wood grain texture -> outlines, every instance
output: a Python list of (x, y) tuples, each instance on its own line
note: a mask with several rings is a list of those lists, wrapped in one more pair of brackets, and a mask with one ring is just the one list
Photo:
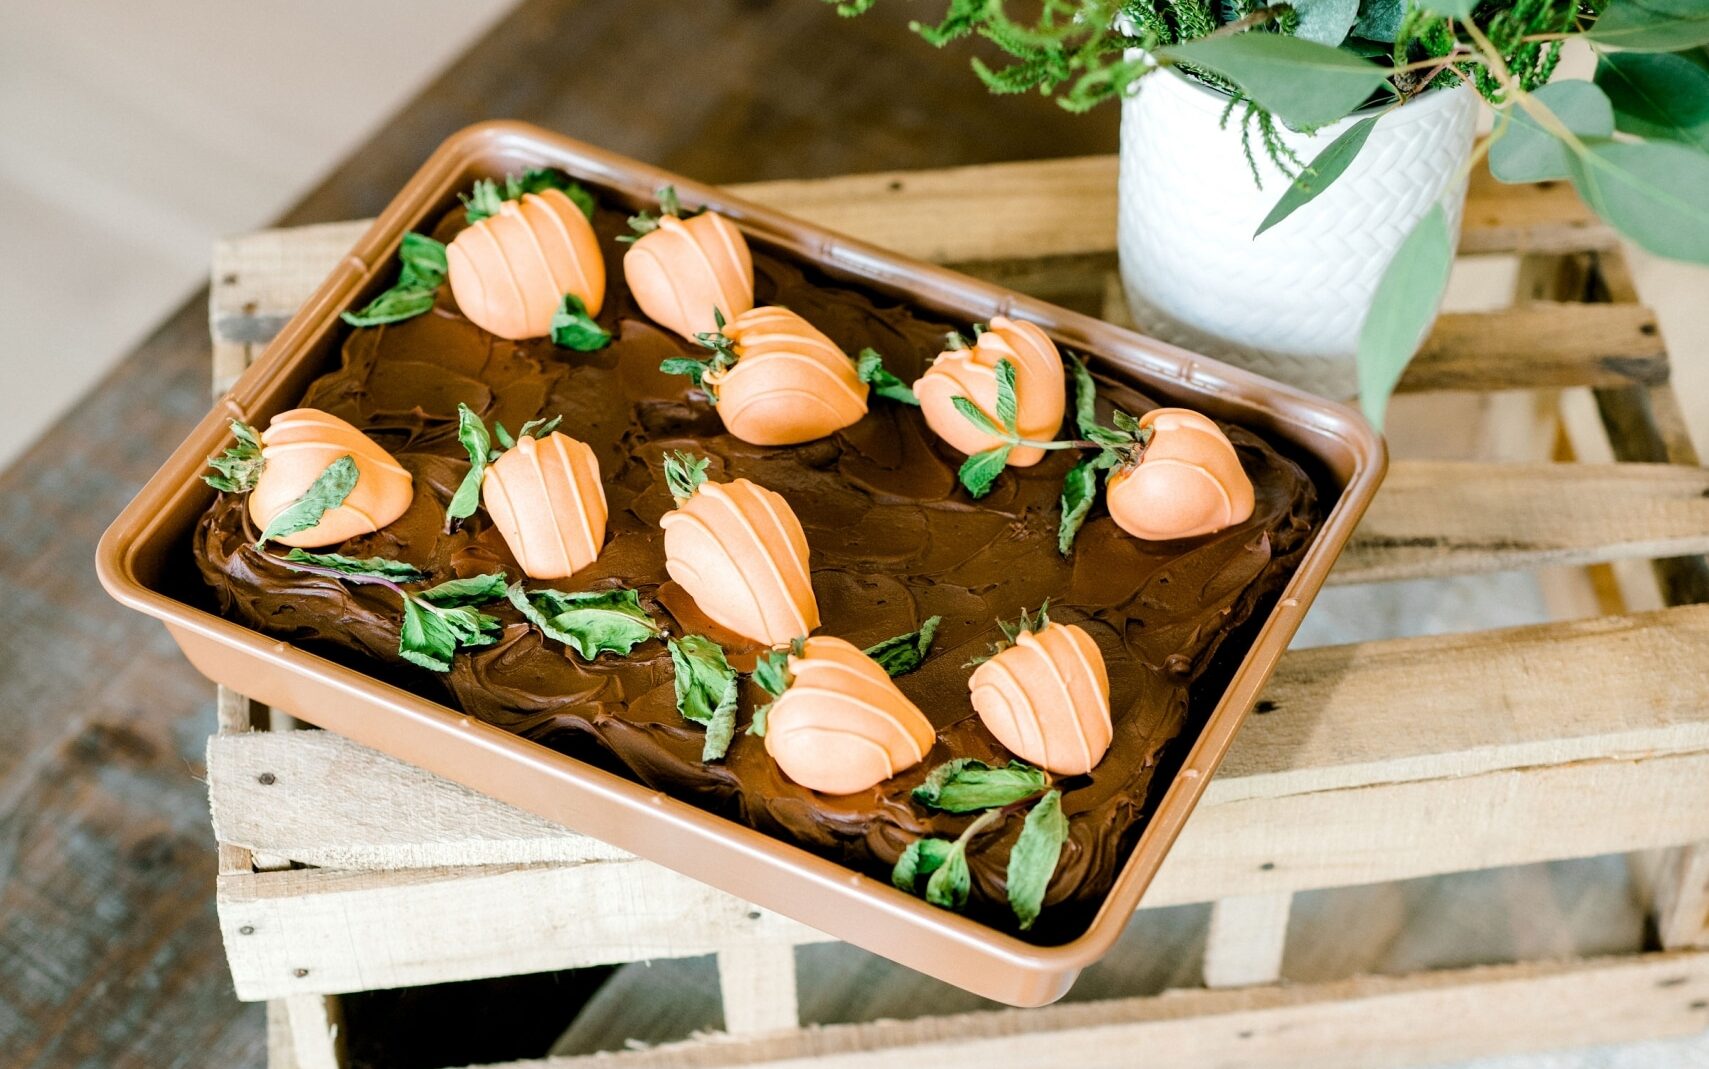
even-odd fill
[(1158, 996), (859, 1024), (825, 1026), (777, 1036), (713, 1037), (637, 1050), (507, 1063), (491, 1069), (730, 1069), (742, 1065), (774, 1069), (882, 1069), (905, 1064), (929, 1064), (940, 1069), (986, 1069), (994, 1065), (1070, 1065), (1084, 1069), (1126, 1069), (1136, 1064), (1232, 1069), (1379, 1069), (1444, 1062), (1479, 1055), (1615, 1042), (1640, 1037), (1690, 1035), (1709, 1025), (1709, 952), (1689, 952), (1444, 970), (1398, 977), (1363, 976), (1336, 982), (1214, 991), (1177, 991)]
[(722, 950), (717, 955), (717, 968), (725, 1031), (733, 1036), (799, 1028), (795, 949), (792, 943), (750, 942)]
[(1204, 984), (1210, 988), (1243, 987), (1277, 982), (1280, 978), (1293, 894), (1284, 892), (1222, 898), (1213, 903), (1203, 961)]

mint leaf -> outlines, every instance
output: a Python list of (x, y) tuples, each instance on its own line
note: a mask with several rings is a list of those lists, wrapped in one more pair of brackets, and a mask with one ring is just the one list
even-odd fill
[(675, 677), (676, 702), (679, 713), (687, 719), (706, 725), (707, 729), (702, 761), (714, 761), (723, 758), (733, 737), (735, 712), (737, 701), (737, 673), (728, 663), (721, 647), (709, 639), (696, 635), (688, 635), (668, 641)]
[(491, 439), (481, 418), (465, 404), (458, 403), (458, 438), (468, 454), (470, 467), (446, 508), (447, 528), (453, 527), (456, 521), (472, 515), (479, 505), (483, 478), (491, 453)]
[(781, 650), (771, 650), (759, 655), (752, 676), (754, 682), (775, 698), (782, 695), (792, 681), (792, 677), (788, 669), (788, 654)]
[(459, 194), (459, 198), (465, 206), (465, 220), (471, 225), (497, 214), (504, 199), (496, 182), (490, 179), (482, 179), (475, 182), (469, 195)]
[(458, 644), (456, 633), (433, 612), (419, 604), (414, 598), (406, 597), (403, 603), (403, 618), (400, 633), (399, 653), (401, 657), (424, 668), (438, 672), (448, 672)]
[(1354, 124), (1338, 136), (1315, 157), (1294, 179), (1254, 233), (1254, 239), (1282, 221), (1330, 187), (1333, 182), (1343, 174), (1365, 144), (1381, 115), (1371, 115)]
[(1096, 463), (1091, 460), (1082, 460), (1071, 468), (1065, 476), (1061, 495), (1058, 540), (1059, 553), (1064, 557), (1068, 556), (1073, 542), (1096, 498)]
[(941, 616), (933, 615), (923, 622), (919, 630), (895, 636), (867, 648), (864, 653), (883, 667), (887, 674), (893, 677), (913, 671), (927, 658), (937, 628), (941, 622)]
[(975, 759), (957, 758), (937, 766), (912, 793), (914, 799), (932, 808), (951, 813), (963, 813), (1009, 805), (1034, 796), (1048, 787), (1048, 779), (1042, 770), (1013, 759), (1006, 766), (996, 767)]
[(1070, 367), (1075, 385), (1075, 414), (1077, 427), (1083, 436), (1090, 436), (1094, 431), (1103, 429), (1096, 422), (1096, 384), (1085, 359), (1076, 353), (1070, 352)]
[(710, 362), (694, 358), (680, 357), (665, 358), (660, 365), (660, 371), (666, 374), (689, 376), (695, 387), (701, 387), (703, 376), (710, 366)]
[(259, 549), (272, 539), (286, 536), (313, 528), (319, 523), (326, 512), (341, 506), (358, 481), (359, 475), (356, 463), (350, 455), (344, 455), (334, 460), (315, 480), (304, 494), (272, 518), (254, 544)]
[(555, 345), (577, 351), (588, 352), (599, 350), (610, 343), (612, 335), (598, 324), (588, 313), (585, 303), (575, 294), (565, 294), (559, 309), (551, 319), (551, 339)]
[(448, 272), (445, 246), (432, 238), (408, 231), (403, 237), (399, 252), (401, 267), (398, 281), (389, 289), (381, 293), (359, 311), (342, 313), (343, 320), (352, 326), (365, 327), (406, 320), (430, 310), (435, 302), (437, 289), (444, 281)]
[(924, 896), (929, 904), (957, 911), (964, 907), (971, 890), (971, 874), (966, 858), (966, 838), (962, 837), (953, 843), (942, 861), (930, 875), (927, 881)]
[(1012, 362), (1007, 359), (1001, 359), (996, 368), (997, 393), (996, 402), (996, 417), (1010, 436), (1018, 436), (1017, 420), (1018, 416), (1018, 402), (1016, 394), (1016, 369)]
[(527, 590), (518, 581), (505, 591), (509, 601), (532, 623), (546, 635), (565, 644), (586, 660), (593, 660), (606, 651), (626, 656), (639, 643), (658, 636), (659, 629), (640, 603), (638, 593), (630, 588), (568, 593), (548, 588)]
[(929, 875), (938, 869), (948, 857), (953, 845), (950, 841), (936, 838), (922, 838), (909, 843), (893, 867), (891, 878), (893, 885), (906, 892), (913, 893), (918, 878), (923, 875)]
[(678, 505), (687, 501), (707, 478), (709, 459), (683, 451), (674, 451), (664, 456), (664, 472), (669, 489)]
[(489, 573), (467, 578), (459, 578), (446, 581), (419, 593), (416, 597), (435, 607), (462, 607), (490, 602), (505, 595), (507, 589), (506, 576), (502, 573)]
[(223, 453), (207, 458), (207, 464), (220, 474), (202, 476), (205, 482), (219, 491), (236, 493), (251, 490), (264, 468), (265, 462), (262, 456), (262, 444), (259, 436), (253, 428), (240, 420), (232, 419), (229, 427), (236, 440), (235, 444), (227, 448)]
[(288, 562), (309, 564), (338, 571), (351, 576), (373, 576), (388, 579), (398, 583), (410, 583), (424, 581), (428, 575), (413, 566), (401, 561), (384, 557), (355, 558), (335, 553), (313, 553), (301, 548), (292, 548), (282, 559)]
[(1069, 829), (1067, 820), (1061, 809), (1061, 791), (1051, 790), (1028, 812), (1022, 831), (1010, 853), (1006, 879), (1008, 899), (1023, 931), (1031, 928), (1041, 912), (1044, 897), (1058, 864)]
[(665, 215), (683, 217), (683, 210), (677, 193), (673, 185), (668, 184), (657, 189), (657, 197), (661, 213)]
[(968, 457), (958, 470), (958, 478), (975, 499), (985, 496), (1005, 467), (1012, 447), (1007, 444)]
[(969, 398), (958, 394), (951, 397), (953, 407), (967, 420), (986, 433), (999, 437), (1005, 437), (1005, 432)]
[[(555, 432), (562, 422), (562, 414), (549, 418), (537, 418), (525, 422), (518, 431), (517, 438), (530, 437), (540, 440), (549, 436)], [(505, 448), (514, 448), (514, 442), (509, 442)]]
[(860, 380), (870, 385), (875, 393), (885, 398), (918, 407), (920, 402), (908, 384), (884, 368), (881, 355), (874, 348), (868, 347), (861, 350), (856, 364)]
[(766, 733), (769, 711), (773, 703), (767, 703), (754, 709), (751, 722), (745, 732), (748, 736), (764, 737)]

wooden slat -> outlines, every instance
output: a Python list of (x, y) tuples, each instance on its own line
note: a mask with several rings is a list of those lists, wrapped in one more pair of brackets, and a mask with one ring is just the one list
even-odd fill
[[(1460, 636), (1382, 642), (1290, 654), (1144, 900), (1150, 906), (1333, 886), (1709, 840), (1709, 808), (1677, 804), (1709, 781), (1709, 701), (1701, 691), (1701, 666), (1709, 656), (1709, 606)], [(407, 985), (614, 961), (705, 953), (755, 940), (810, 942), (824, 937), (643, 861), (591, 862), (357, 873), (311, 870), (221, 877), (219, 902), (235, 983), (245, 999)], [(473, 803), (492, 808), (495, 828), (511, 823), (525, 856), (585, 851), (587, 840), (510, 811), (333, 736), (222, 736), (209, 747), (210, 779), (222, 838), (228, 812), (298, 813), (280, 826), (304, 828), (310, 812), (329, 842), (356, 826), (365, 857), (393, 864), (430, 855), (450, 859), (467, 846), (488, 859), (503, 856), (513, 842), (466, 836)], [(361, 777), (363, 793), (325, 789), (333, 777)], [(377, 823), (352, 817), (369, 806), (391, 816)], [(454, 815), (448, 828), (435, 823), (441, 810)]]
[(1236, 896), (1220, 899), (1213, 904), (1207, 932), (1203, 966), (1204, 984), (1211, 988), (1243, 987), (1276, 982), (1280, 978), (1293, 895), (1285, 893)]
[(1491, 464), (1464, 462), (1397, 461), (1330, 576), (1332, 584), (1457, 575), (1636, 558), (1648, 559), (1709, 552), (1709, 470), (1673, 464)]
[(793, 944), (756, 941), (719, 951), (716, 958), (726, 1032), (734, 1036), (794, 1029), (799, 1026), (795, 952)]
[(773, 1069), (889, 1069), (897, 1065), (929, 1064), (939, 1069), (984, 1069), (1062, 1065), (1085, 1069), (1126, 1069), (1137, 1064), (1225, 1069), (1389, 1069), (1483, 1056), (1693, 1034), (1709, 1026), (1709, 952), (1687, 952), (1435, 971), (1398, 977), (1363, 976), (1337, 982), (1212, 991), (1174, 991), (1158, 996), (820, 1027), (774, 1036), (707, 1037), (637, 1050), (506, 1063), (489, 1069), (731, 1069), (740, 1065)]
[(1651, 877), (1652, 904), (1658, 940), (1664, 948), (1709, 947), (1709, 841), (1668, 850), (1659, 856), (1660, 867)]
[(1667, 354), (1653, 312), (1641, 305), (1535, 302), (1495, 312), (1443, 314), (1400, 382), (1400, 390), (1492, 390), (1517, 388), (1651, 384), (1667, 380)]
[(289, 1030), (292, 1056), (297, 1069), (346, 1069), (346, 1050), (341, 1002), (337, 996), (297, 995), (283, 999), (284, 1025)]

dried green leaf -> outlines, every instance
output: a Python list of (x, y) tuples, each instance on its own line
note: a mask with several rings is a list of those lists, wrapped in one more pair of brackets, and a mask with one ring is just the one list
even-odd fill
[(708, 727), (701, 759), (708, 762), (722, 759), (733, 737), (735, 713), (738, 693), (737, 674), (729, 664), (721, 647), (711, 640), (696, 634), (668, 641), (675, 675), (675, 691), (678, 711), (684, 717)]
[(586, 660), (595, 660), (601, 653), (629, 654), (635, 646), (660, 635), (660, 629), (642, 606), (637, 591), (624, 588), (568, 593), (549, 588), (525, 589), (521, 581), (507, 587), (506, 595), (511, 604), (547, 636), (563, 643)]
[(1014, 759), (1000, 768), (972, 758), (957, 758), (936, 766), (912, 793), (914, 799), (929, 807), (950, 813), (965, 813), (1009, 805), (1034, 796), (1048, 788), (1048, 778), (1042, 770)]
[(1052, 790), (1028, 811), (1022, 831), (1010, 853), (1006, 878), (1007, 892), (1011, 907), (1023, 931), (1031, 928), (1041, 912), (1043, 901), (1058, 864), (1069, 829), (1066, 817), (1062, 812), (1060, 791)]
[(708, 458), (700, 457), (685, 451), (675, 451), (665, 454), (663, 467), (668, 487), (678, 505), (687, 501), (702, 484), (707, 481), (707, 472), (710, 462)]
[(1009, 436), (1018, 436), (1018, 400), (1016, 392), (1016, 369), (1013, 363), (1006, 358), (999, 361), (995, 370), (997, 386), (996, 405), (996, 413), (997, 419)]
[(1061, 495), (1058, 540), (1059, 552), (1066, 557), (1069, 553), (1073, 542), (1095, 500), (1097, 491), (1096, 472), (1099, 466), (1094, 460), (1082, 460), (1073, 466), (1065, 476)]
[(895, 636), (867, 648), (864, 652), (881, 666), (892, 678), (916, 670), (926, 659), (937, 629), (941, 621), (941, 616), (933, 615), (925, 620), (918, 630)]
[(237, 441), (222, 453), (208, 458), (206, 463), (220, 474), (202, 476), (205, 482), (219, 491), (236, 493), (250, 491), (265, 467), (260, 437), (252, 427), (240, 420), (232, 419), (229, 428)]
[(419, 582), (426, 579), (427, 575), (412, 565), (394, 559), (381, 557), (355, 558), (335, 553), (314, 553), (301, 548), (292, 548), (282, 559), (287, 562), (308, 564), (331, 569), (353, 576), (373, 576), (388, 579), (400, 584)]
[(355, 462), (351, 456), (345, 455), (334, 460), (315, 480), (304, 494), (274, 516), (261, 533), (255, 544), (257, 548), (263, 547), (269, 540), (311, 529), (319, 523), (326, 512), (341, 506), (358, 481), (359, 473)]
[(920, 403), (910, 386), (885, 368), (881, 355), (874, 349), (869, 347), (861, 350), (857, 363), (858, 374), (861, 381), (868, 383), (876, 394), (887, 399), (918, 407)]
[(588, 313), (585, 303), (576, 294), (565, 294), (551, 321), (551, 339), (555, 345), (581, 352), (597, 351), (610, 343), (613, 335), (606, 330)]

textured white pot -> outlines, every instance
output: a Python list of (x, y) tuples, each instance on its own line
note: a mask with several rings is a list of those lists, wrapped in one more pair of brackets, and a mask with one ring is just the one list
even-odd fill
[[(1266, 158), (1255, 129), (1252, 142), (1264, 186), (1255, 185), (1241, 145), (1239, 107), (1220, 125), (1229, 98), (1168, 68), (1146, 78), (1123, 104), (1120, 158), (1118, 242), (1123, 283), (1132, 316), (1143, 332), (1334, 398), (1349, 398), (1358, 390), (1354, 362), (1358, 337), (1380, 277), (1402, 239), (1438, 198), (1446, 200), (1451, 232), (1457, 235), (1466, 183), (1449, 190), (1472, 148), (1479, 100), (1469, 87), (1429, 92), (1380, 118), (1355, 161), (1329, 189), (1258, 238), (1251, 236), (1291, 181)], [(1307, 162), (1366, 113), (1359, 113), (1308, 136), (1276, 126), (1285, 141)]]

